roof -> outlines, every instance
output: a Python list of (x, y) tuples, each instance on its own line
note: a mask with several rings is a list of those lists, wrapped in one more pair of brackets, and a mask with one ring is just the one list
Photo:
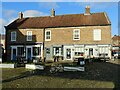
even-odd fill
[(112, 40), (116, 41), (114, 40), (119, 40), (120, 42), (120, 36), (114, 36), (113, 35)]
[(112, 40), (113, 46), (120, 46), (120, 36), (116, 36), (116, 35), (112, 37)]
[(111, 23), (108, 18), (105, 12), (100, 12), (102, 13), (91, 13), (90, 15), (80, 14), (75, 14), (61, 15), (57, 15), (53, 17), (49, 16), (39, 17), (31, 17), (19, 19), (17, 19), (11, 23), (7, 26), (5, 27), (11, 29), (22, 28), (20, 29), (29, 28), (43, 28), (58, 27), (69, 27), (84, 26), (94, 26), (107, 25), (111, 25)]

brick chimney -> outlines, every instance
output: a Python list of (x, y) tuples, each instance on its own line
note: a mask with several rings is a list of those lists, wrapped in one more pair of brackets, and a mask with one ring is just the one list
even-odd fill
[(22, 19), (23, 17), (23, 13), (21, 12), (19, 12), (19, 19)]
[(85, 10), (86, 8), (85, 15), (90, 15), (90, 6), (86, 6)]
[(51, 17), (54, 17), (55, 15), (55, 11), (52, 7), (51, 13)]

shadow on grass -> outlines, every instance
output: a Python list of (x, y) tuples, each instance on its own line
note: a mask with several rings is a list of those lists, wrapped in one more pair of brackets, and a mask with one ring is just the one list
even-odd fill
[(32, 74), (33, 71), (29, 72), (31, 71), (27, 71), (27, 72), (22, 73), (18, 76), (13, 77), (5, 80), (2, 80), (2, 83), (10, 82), (15, 80), (24, 78), (28, 77), (33, 76), (33, 72)]
[(36, 70), (29, 71), (22, 73), (21, 74), (21, 75), (8, 79), (2, 81), (2, 83), (10, 82), (15, 80), (24, 78), (36, 75), (39, 76), (44, 76), (53, 77), (64, 78), (75, 79), (90, 80), (100, 81), (113, 82), (115, 86), (115, 87), (114, 86), (115, 90), (117, 89), (116, 88), (119, 88), (120, 90), (120, 66), (119, 64), (115, 64), (107, 62), (108, 63), (104, 62), (95, 62), (88, 64), (84, 67), (86, 68), (85, 70), (87, 71), (83, 72), (66, 72), (51, 74), (49, 71), (50, 67), (46, 67), (44, 71)]

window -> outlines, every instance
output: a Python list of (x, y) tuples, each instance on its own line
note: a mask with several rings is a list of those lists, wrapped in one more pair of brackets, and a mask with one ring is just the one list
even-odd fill
[(14, 32), (11, 32), (11, 41), (16, 41), (16, 31), (12, 31)]
[(73, 40), (80, 40), (80, 30), (78, 29), (74, 29), (73, 32)]
[(54, 47), (53, 50), (55, 56), (61, 56), (63, 52), (62, 51), (62, 47)]
[(40, 55), (40, 47), (33, 47), (33, 55), (35, 56)]
[(18, 47), (17, 50), (18, 56), (25, 56), (25, 51), (24, 47)]
[(95, 29), (93, 32), (93, 36), (94, 40), (101, 40), (101, 30), (99, 29)]
[(32, 31), (27, 31), (27, 41), (32, 41)]
[(108, 47), (99, 47), (100, 53), (108, 53)]
[(83, 56), (84, 52), (84, 48), (82, 47), (76, 47), (75, 50), (75, 56)]
[(50, 48), (46, 48), (46, 54), (50, 54)]
[(51, 32), (52, 31), (48, 30), (46, 31), (45, 32), (45, 41), (50, 41), (51, 39)]

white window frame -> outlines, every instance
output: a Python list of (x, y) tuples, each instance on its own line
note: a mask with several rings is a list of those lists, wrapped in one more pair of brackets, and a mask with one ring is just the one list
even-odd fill
[[(11, 34), (11, 41), (16, 41), (16, 31), (12, 31)], [(15, 32), (15, 38), (13, 40), (13, 36)]]
[[(27, 31), (27, 41), (32, 41), (32, 31)], [(28, 38), (30, 35), (31, 39)], [(29, 35), (29, 33), (30, 33), (30, 34)]]
[[(45, 41), (51, 41), (51, 30), (46, 30), (45, 32)], [(47, 35), (46, 34), (48, 32), (50, 32), (50, 39), (47, 39)]]
[[(74, 29), (73, 32), (73, 40), (80, 40), (80, 29)], [(78, 37), (79, 35), (78, 39), (75, 39), (75, 35), (76, 35), (75, 31), (78, 31), (78, 35), (77, 33)]]
[[(53, 50), (53, 55), (56, 56), (61, 56), (63, 51), (62, 52), (62, 47), (54, 47)], [(57, 55), (56, 53), (56, 48), (59, 48)]]
[(93, 40), (96, 41), (100, 41), (101, 39), (101, 29), (94, 29), (93, 32)]

